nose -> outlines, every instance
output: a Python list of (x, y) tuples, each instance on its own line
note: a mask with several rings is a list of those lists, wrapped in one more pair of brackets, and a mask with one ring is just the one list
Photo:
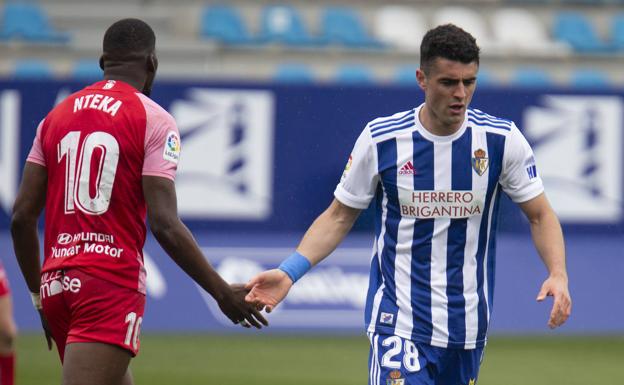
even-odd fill
[(463, 82), (459, 82), (459, 83), (455, 89), (453, 95), (455, 97), (460, 99), (464, 99), (466, 96), (466, 88)]

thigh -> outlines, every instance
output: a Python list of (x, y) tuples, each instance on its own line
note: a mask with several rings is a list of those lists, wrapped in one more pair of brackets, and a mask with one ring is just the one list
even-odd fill
[(145, 296), (139, 292), (122, 287), (74, 269), (64, 273), (64, 287), (69, 288), (63, 292), (71, 311), (71, 321), (67, 338), (67, 344), (88, 342), (103, 343), (116, 346), (127, 351), (134, 357), (138, 352), (140, 345), (139, 335), (144, 313)]
[(444, 367), (444, 369), (440, 374), (438, 385), (475, 385), (477, 382), (479, 370), (483, 352), (483, 348), (476, 348), (478, 349), (464, 350), (458, 349), (448, 353), (448, 361)]
[(110, 385), (131, 384), (132, 382), (127, 382), (128, 367), (132, 354), (127, 350), (110, 344), (90, 342), (91, 343), (76, 343), (68, 344), (65, 351), (65, 358), (63, 366), (62, 378), (62, 385)]
[(371, 345), (371, 349), (369, 357), (369, 385), (434, 385), (433, 371), (432, 368), (433, 363), (429, 361), (425, 355), (420, 353), (416, 344), (409, 340), (393, 335), (374, 334), (370, 332), (369, 337)]
[(2, 264), (0, 260), (0, 297), (10, 294), (10, 287), (8, 279), (6, 275), (6, 273)]
[(12, 300), (10, 294), (0, 295), (0, 354), (8, 354), (12, 352), (14, 348), (14, 340), (17, 333), (17, 329), (13, 317), (13, 313)]

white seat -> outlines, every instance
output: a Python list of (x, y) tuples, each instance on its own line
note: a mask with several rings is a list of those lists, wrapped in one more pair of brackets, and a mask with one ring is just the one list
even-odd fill
[(535, 53), (541, 52), (551, 54), (567, 51), (566, 46), (550, 39), (549, 35), (544, 24), (542, 24), (538, 18), (528, 10), (515, 8), (509, 8), (496, 10), (491, 16), (491, 24), (494, 37), (502, 48), (510, 52), (516, 52), (518, 49)]
[(423, 16), (411, 6), (385, 6), (376, 13), (374, 24), (375, 36), (380, 40), (395, 47), (409, 51), (418, 51), (423, 37), (427, 30), (427, 25)]
[(433, 27), (445, 24), (451, 23), (463, 29), (472, 35), (476, 40), (478, 45), (483, 48), (487, 46), (491, 45), (492, 41), (484, 18), (477, 12), (468, 8), (460, 6), (448, 6), (439, 9), (433, 16)]

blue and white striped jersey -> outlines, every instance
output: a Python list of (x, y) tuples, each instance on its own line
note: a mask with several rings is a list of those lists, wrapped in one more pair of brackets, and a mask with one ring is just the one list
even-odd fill
[(415, 109), (376, 119), (369, 123), (358, 138), (342, 178), (334, 193), (339, 202), (354, 208), (365, 209), (375, 199), (375, 238), (365, 316), (368, 331), (394, 335), (440, 347), (471, 349), (484, 346), (493, 301), (495, 252), (495, 231), (501, 189), (515, 202), (525, 202), (544, 192), (542, 182), (537, 173), (531, 147), (513, 122), (497, 118), (475, 109), (469, 109), (460, 130), (449, 136), (437, 136), (424, 129), (417, 116), (422, 105)]

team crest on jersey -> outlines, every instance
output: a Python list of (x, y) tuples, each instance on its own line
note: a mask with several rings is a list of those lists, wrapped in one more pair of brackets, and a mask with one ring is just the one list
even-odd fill
[(479, 149), (474, 152), (474, 156), (472, 159), (472, 164), (473, 168), (479, 176), (483, 175), (487, 169), (489, 165), (489, 160), (486, 156), (486, 152), (482, 149)]
[(114, 80), (108, 80), (104, 86), (102, 88), (106, 90), (112, 89), (115, 85), (116, 81)]
[(180, 140), (176, 132), (171, 131), (167, 136), (163, 153), (163, 157), (164, 159), (172, 162), (177, 163), (179, 159), (181, 145), (180, 144)]
[(341, 180), (343, 180), (346, 178), (347, 174), (350, 169), (351, 168), (353, 159), (352, 155), (350, 155), (347, 163), (344, 170), (342, 175)]
[(404, 385), (405, 383), (405, 379), (401, 377), (401, 372), (398, 370), (394, 370), (390, 372), (389, 377), (386, 381), (386, 385)]

